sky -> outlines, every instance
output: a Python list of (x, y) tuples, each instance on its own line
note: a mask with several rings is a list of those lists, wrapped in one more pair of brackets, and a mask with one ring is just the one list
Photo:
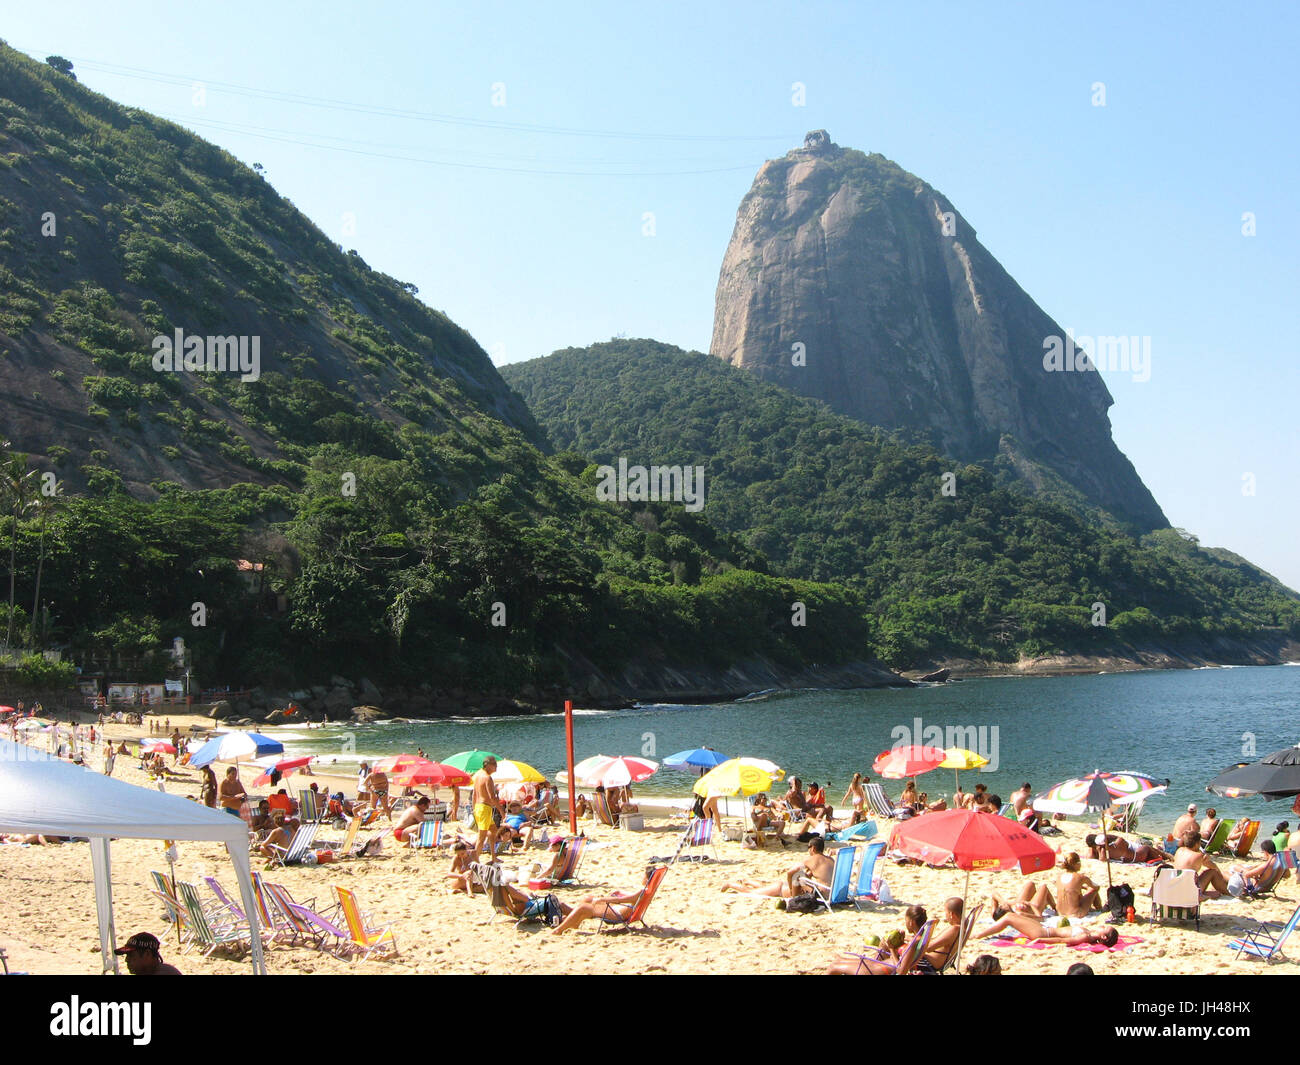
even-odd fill
[(43, 3), (9, 8), (0, 35), (24, 53), (71, 58), (81, 82), (115, 99), (173, 119), (265, 171), (269, 181), (345, 248), (355, 248), (372, 267), (419, 286), (420, 297), (470, 331), (499, 365), (626, 334), (708, 350), (718, 273), (740, 202), (761, 163), (800, 145), (805, 131), (824, 127), (839, 145), (883, 153), (948, 196), (989, 250), (1045, 311), (1076, 334), (1150, 337), (1150, 379), (1102, 371), (1113, 396), (1113, 433), (1175, 526), (1242, 554), (1297, 589), (1298, 342), (1289, 317), (1300, 285), (1294, 54), (1300, 8), (1282, 3), (1037, 4), (715, 3), (538, 4), (332, 3)]

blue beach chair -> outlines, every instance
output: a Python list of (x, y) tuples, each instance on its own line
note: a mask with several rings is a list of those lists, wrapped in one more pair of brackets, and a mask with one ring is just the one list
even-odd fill
[(799, 882), (813, 892), (830, 913), (833, 906), (846, 904), (850, 901), (850, 890), (854, 862), (857, 854), (857, 848), (845, 847), (835, 853), (831, 884), (829, 891), (816, 881), (809, 877), (802, 877)]
[(864, 900), (876, 901), (876, 896), (872, 891), (872, 883), (874, 875), (874, 869), (878, 859), (886, 848), (886, 843), (878, 842), (869, 845), (864, 849), (855, 887), (852, 893), (852, 901), (860, 910)]
[(1275, 957), (1285, 959), (1282, 948), (1286, 940), (1300, 922), (1300, 906), (1298, 906), (1286, 923), (1256, 921), (1254, 929), (1243, 928), (1244, 935), (1229, 942), (1228, 947), (1242, 954), (1271, 962)]

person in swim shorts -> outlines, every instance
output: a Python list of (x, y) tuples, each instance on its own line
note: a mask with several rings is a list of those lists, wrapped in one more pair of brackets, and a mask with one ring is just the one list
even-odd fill
[(496, 759), (489, 756), (484, 761), (481, 768), (473, 775), (473, 817), (478, 833), (474, 850), (474, 861), (483, 853), (485, 842), (490, 853), (494, 850), (497, 832), (497, 821), (500, 811), (500, 802), (492, 776), (497, 767)]

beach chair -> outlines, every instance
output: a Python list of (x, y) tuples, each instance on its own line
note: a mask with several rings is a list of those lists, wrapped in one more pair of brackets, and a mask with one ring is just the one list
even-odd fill
[(885, 793), (882, 785), (877, 782), (866, 782), (863, 787), (869, 803), (876, 815), (888, 819), (896, 819), (896, 808), (892, 802)]
[(829, 912), (833, 912), (832, 906), (850, 903), (850, 890), (854, 863), (857, 853), (857, 848), (845, 847), (835, 853), (831, 882), (829, 890), (811, 877), (800, 877), (797, 882), (810, 890)]
[(600, 917), (601, 924), (597, 928), (598, 933), (605, 931), (608, 925), (611, 931), (623, 931), (630, 930), (637, 924), (648, 930), (649, 926), (645, 923), (644, 916), (654, 896), (667, 873), (669, 866), (661, 865), (655, 867), (649, 874), (638, 900), (626, 917), (621, 917), (607, 904), (605, 914)]
[(302, 823), (322, 820), (326, 804), (321, 802), (318, 793), (308, 789), (298, 791), (300, 819)]
[[(249, 920), (243, 909), (228, 896), (215, 877), (205, 875), (202, 879), (217, 900), (218, 906), (215, 912), (225, 916), (233, 917), (235, 926), (249, 926)], [(272, 937), (273, 929), (259, 920), (259, 937), (265, 942)]]
[[(1241, 894), (1246, 900), (1259, 898), (1267, 894), (1272, 893), (1288, 871), (1287, 865), (1281, 855), (1274, 855), (1257, 883), (1254, 887), (1247, 885)], [(1283, 853), (1294, 856), (1294, 852), (1288, 851)]]
[(1236, 819), (1222, 819), (1204, 848), (1205, 854), (1214, 854), (1223, 848), (1229, 835), (1236, 823)]
[(1150, 892), (1152, 901), (1151, 920), (1194, 920), (1198, 931), (1200, 916), (1200, 896), (1195, 870), (1177, 870), (1170, 868), (1157, 869)]
[(165, 919), (179, 929), (182, 948), (192, 936), (192, 930), (186, 915), (184, 906), (173, 890), (170, 882), (165, 875), (157, 871), (150, 871), (156, 889), (150, 892), (163, 903), (166, 911)]
[(702, 851), (705, 847), (712, 851), (713, 860), (718, 860), (718, 855), (713, 840), (715, 829), (715, 821), (711, 818), (691, 820), (680, 839), (676, 850), (669, 863), (675, 865), (678, 861), (699, 862), (708, 860), (708, 855), (702, 853), (696, 854), (682, 853), (694, 849)]
[(603, 792), (594, 792), (592, 798), (591, 807), (593, 816), (598, 823), (610, 827), (618, 827), (617, 820), (613, 817), (609, 807), (607, 795)]
[(1240, 954), (1270, 962), (1275, 958), (1286, 959), (1282, 949), (1287, 939), (1300, 922), (1300, 905), (1285, 923), (1255, 921), (1253, 929), (1245, 927), (1241, 928), (1243, 935), (1230, 941), (1228, 947)]
[(293, 943), (300, 938), (310, 940), (312, 945), (340, 957), (348, 957), (352, 951), (352, 943), (348, 932), (338, 927), (333, 916), (338, 909), (337, 905), (325, 913), (319, 913), (310, 905), (297, 903), (283, 886), (267, 883), (265, 889), (283, 923), (292, 930)]
[(1248, 820), (1234, 853), (1238, 857), (1247, 857), (1253, 846), (1260, 828), (1261, 822), (1257, 820)]
[(939, 971), (940, 976), (952, 969), (960, 974), (960, 963), (963, 950), (972, 933), (976, 921), (984, 908), (984, 904), (978, 904), (964, 914), (957, 944), (955, 948), (949, 955), (948, 959)]
[(562, 862), (555, 875), (548, 882), (550, 886), (572, 886), (577, 884), (577, 870), (587, 843), (585, 836), (566, 840), (562, 847)]
[(877, 896), (872, 890), (874, 871), (877, 861), (886, 848), (886, 844), (882, 841), (868, 845), (863, 851), (855, 887), (852, 891), (850, 896), (856, 907), (860, 909), (865, 901), (876, 901)]
[(334, 889), (344, 916), (354, 951), (367, 958), (378, 953), (396, 955), (397, 949), (391, 923), (380, 926), (372, 926), (368, 915), (362, 911), (353, 893), (349, 890), (335, 885)]
[(276, 853), (272, 858), (270, 868), (300, 863), (308, 850), (312, 848), (320, 826), (318, 822), (303, 823), (298, 829), (286, 849), (272, 844), (272, 848)]
[(439, 848), (442, 844), (443, 821), (427, 819), (421, 823), (419, 834), (411, 839), (411, 848), (417, 850), (426, 850)]
[(251, 936), (246, 923), (241, 926), (231, 916), (228, 920), (210, 919), (208, 913), (204, 911), (196, 886), (186, 882), (177, 882), (177, 893), (184, 905), (193, 933), (188, 949), (196, 945), (206, 948), (201, 952), (205, 957), (222, 948), (245, 948), (250, 944)]
[(361, 824), (361, 816), (354, 816), (349, 820), (343, 840), (337, 843), (327, 845), (329, 849), (333, 850), (338, 860), (352, 857), (352, 852)]
[(857, 840), (865, 841), (876, 835), (879, 830), (875, 821), (864, 821), (844, 829), (831, 833), (826, 836), (827, 843), (847, 843)]
[(262, 928), (271, 930), (270, 938), (273, 943), (287, 938), (291, 943), (296, 939), (297, 933), (295, 927), (282, 916), (274, 904), (260, 872), (251, 873), (255, 901)]
[(859, 959), (858, 973), (860, 975), (865, 962), (870, 961), (886, 966), (892, 970), (892, 975), (906, 975), (912, 972), (918, 959), (924, 955), (938, 920), (932, 919), (926, 922), (899, 958), (897, 963), (885, 962), (882, 957), (883, 949), (872, 956), (848, 952)]

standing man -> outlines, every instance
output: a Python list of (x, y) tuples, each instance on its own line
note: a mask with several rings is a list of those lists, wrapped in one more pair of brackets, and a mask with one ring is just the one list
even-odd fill
[(500, 803), (492, 776), (497, 767), (496, 759), (490, 756), (484, 760), (481, 768), (473, 776), (473, 815), (478, 834), (475, 847), (475, 860), (482, 853), (486, 842), (490, 853), (494, 853), (497, 831), (497, 826), (500, 816)]
[(235, 816), (239, 816), (241, 806), (247, 798), (247, 793), (238, 776), (238, 767), (233, 765), (227, 769), (225, 777), (220, 786), (219, 801), (226, 812)]

